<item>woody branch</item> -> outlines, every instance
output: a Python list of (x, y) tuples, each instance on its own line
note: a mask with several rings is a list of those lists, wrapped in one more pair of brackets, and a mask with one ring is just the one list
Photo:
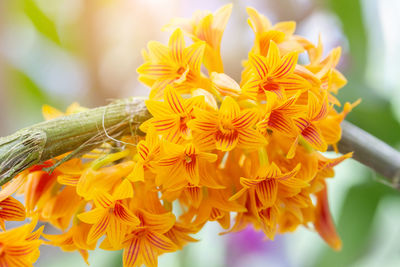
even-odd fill
[[(69, 157), (87, 152), (108, 140), (119, 137), (135, 128), (151, 116), (146, 107), (143, 98), (129, 98), (116, 101), (106, 106), (96, 108), (75, 114), (61, 117), (24, 128), (9, 136), (0, 138), (0, 185), (5, 184), (20, 172), (34, 165), (72, 151)], [(353, 151), (353, 158), (386, 178), (392, 187), (400, 188), (400, 152), (382, 141), (347, 121), (342, 121), (342, 138), (338, 145), (339, 151), (344, 154)], [(139, 131), (132, 134), (141, 134)]]

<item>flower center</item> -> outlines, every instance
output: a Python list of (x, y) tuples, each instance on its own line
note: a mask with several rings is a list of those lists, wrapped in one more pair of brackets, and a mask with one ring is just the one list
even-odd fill
[(187, 163), (191, 163), (193, 160), (193, 155), (185, 155), (185, 162)]
[(235, 129), (233, 125), (231, 120), (223, 119), (221, 121), (220, 119), (219, 127), (220, 131), (224, 134), (226, 134), (234, 132)]
[(186, 68), (182, 67), (179, 67), (179, 69), (177, 71), (178, 74), (181, 75), (186, 71)]

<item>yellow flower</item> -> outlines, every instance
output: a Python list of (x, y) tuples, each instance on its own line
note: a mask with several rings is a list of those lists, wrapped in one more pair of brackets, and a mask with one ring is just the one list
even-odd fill
[(193, 111), (195, 107), (205, 107), (204, 97), (202, 96), (193, 97), (188, 99), (184, 99), (178, 94), (174, 88), (168, 86), (165, 91), (164, 96), (164, 102), (149, 100), (146, 101), (146, 105), (149, 111), (153, 116), (153, 117), (141, 125), (140, 129), (146, 132), (148, 127), (153, 126), (157, 134), (162, 134), (166, 140), (173, 142), (179, 142), (186, 139), (190, 139), (191, 135), (191, 132), (187, 124), (193, 117)]
[[(322, 96), (322, 100), (319, 100), (313, 93), (309, 92), (308, 105), (308, 111), (306, 115), (295, 119), (295, 123), (299, 130), (300, 134), (308, 144), (310, 144), (312, 148), (323, 152), (327, 150), (327, 144), (322, 135), (318, 122), (326, 118), (326, 117), (329, 112), (329, 108), (326, 95)], [(288, 158), (292, 157), (294, 148), (297, 144), (298, 137), (295, 142), (289, 153)]]
[(242, 89), (244, 94), (253, 99), (265, 99), (265, 92), (273, 92), (281, 99), (295, 95), (298, 91), (303, 92), (310, 88), (310, 84), (305, 79), (298, 75), (293, 73), (297, 63), (298, 53), (296, 52), (291, 52), (281, 58), (279, 50), (275, 42), (271, 41), (266, 57), (252, 53), (249, 54), (249, 60), (248, 64), (251, 66), (252, 74), (247, 81), (243, 84)]
[(292, 51), (302, 52), (304, 50), (300, 43), (296, 39), (293, 35), (296, 27), (296, 21), (288, 21), (280, 22), (274, 25), (272, 25), (268, 18), (261, 14), (253, 8), (247, 6), (246, 10), (249, 16), (248, 23), (253, 30), (255, 34), (255, 39), (254, 43), (253, 52), (261, 55), (266, 56), (271, 41), (275, 42), (284, 53), (285, 54)]
[(194, 110), (195, 118), (189, 122), (189, 127), (196, 133), (195, 140), (203, 146), (214, 148), (215, 146), (218, 150), (225, 151), (229, 151), (238, 146), (245, 148), (254, 148), (261, 145), (265, 145), (266, 141), (259, 132), (253, 128), (258, 119), (258, 112), (254, 109), (247, 109), (241, 110), (238, 104), (233, 98), (228, 96), (224, 99), (218, 112), (210, 112), (205, 110), (197, 109)]
[(47, 244), (60, 247), (62, 250), (67, 252), (78, 251), (81, 255), (85, 262), (89, 265), (88, 258), (89, 257), (88, 250), (94, 250), (97, 243), (87, 244), (87, 238), (91, 225), (80, 221), (75, 218), (73, 226), (66, 232), (58, 235), (43, 234), (43, 237), (49, 240)]
[(264, 133), (269, 129), (276, 131), (285, 135), (294, 136), (298, 135), (293, 119), (301, 116), (304, 112), (305, 107), (300, 105), (296, 104), (297, 99), (298, 101), (299, 94), (296, 95), (286, 100), (280, 101), (277, 98), (276, 94), (270, 93), (268, 91), (267, 96), (266, 113), (261, 121), (257, 123), (257, 129)]
[(90, 211), (79, 214), (78, 218), (82, 221), (89, 224), (93, 224), (88, 234), (87, 244), (90, 244), (95, 242), (106, 233), (110, 244), (114, 247), (119, 247), (124, 239), (125, 231), (128, 226), (135, 226), (139, 224), (139, 220), (129, 209), (123, 202), (123, 199), (132, 198), (133, 192), (127, 179), (116, 188), (112, 196), (106, 192), (98, 192), (94, 198), (95, 208)]
[(140, 219), (140, 223), (139, 227), (128, 234), (125, 243), (124, 241), (123, 263), (124, 267), (131, 267), (140, 266), (144, 264), (149, 267), (157, 267), (158, 257), (162, 253), (175, 251), (178, 247), (165, 235), (173, 226), (175, 222), (175, 217), (171, 213), (155, 214), (150, 213), (143, 210), (137, 212), (138, 219)]
[(278, 187), (283, 186), (289, 189), (293, 188), (297, 189), (298, 188), (307, 187), (305, 186), (309, 185), (300, 179), (294, 177), (298, 172), (300, 168), (300, 163), (292, 170), (290, 172), (282, 173), (278, 166), (274, 163), (272, 163), (268, 166), (264, 165), (260, 166), (258, 171), (254, 178), (250, 178), (240, 177), (240, 183), (244, 187), (229, 199), (234, 200), (242, 196), (245, 192), (250, 191), (250, 194), (254, 194), (256, 198), (254, 200), (258, 209), (265, 209), (270, 207), (274, 205), (277, 199), (278, 195)]
[(220, 54), (220, 49), (222, 37), (224, 31), (232, 10), (232, 3), (219, 8), (214, 14), (208, 11), (202, 11), (196, 12), (192, 19), (176, 18), (163, 28), (180, 28), (191, 37), (194, 42), (201, 41), (205, 41), (206, 45), (204, 63), (209, 72), (223, 72), (223, 63)]
[(192, 142), (185, 145), (179, 145), (167, 142), (163, 143), (163, 155), (158, 162), (158, 175), (156, 179), (156, 185), (158, 186), (163, 185), (163, 189), (168, 189), (172, 187), (176, 190), (189, 183), (196, 186), (199, 185), (200, 180), (199, 165), (203, 162), (214, 162), (218, 159), (216, 154), (204, 152), (197, 147)]
[(186, 88), (197, 87), (193, 84), (201, 78), (200, 69), (203, 59), (205, 44), (201, 42), (197, 42), (185, 48), (185, 41), (181, 30), (177, 28), (171, 36), (169, 41), (169, 45), (167, 46), (157, 42), (152, 42), (148, 44), (149, 54), (149, 61), (146, 62), (137, 69), (140, 80), (145, 80), (150, 81), (151, 89), (150, 98), (158, 99), (162, 98), (164, 88), (170, 83), (180, 84), (183, 91), (187, 91)]
[(4, 232), (0, 232), (0, 266), (19, 267), (26, 267), (33, 266), (33, 263), (36, 261), (40, 254), (38, 247), (43, 243), (41, 240), (38, 240), (43, 230), (43, 226), (36, 230), (37, 231), (32, 232), (36, 226), (37, 220), (32, 220), (32, 222), (19, 227)]

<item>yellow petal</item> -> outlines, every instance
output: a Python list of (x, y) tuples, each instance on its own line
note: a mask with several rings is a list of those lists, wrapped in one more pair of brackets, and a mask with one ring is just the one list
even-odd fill
[(169, 40), (170, 55), (173, 60), (180, 65), (184, 64), (183, 63), (183, 52), (185, 47), (185, 43), (183, 35), (182, 30), (178, 28), (174, 31)]
[(85, 223), (92, 224), (96, 223), (99, 219), (100, 218), (105, 214), (106, 210), (101, 208), (95, 208), (90, 211), (82, 213), (81, 213), (77, 215), (78, 219)]
[(266, 66), (268, 70), (268, 73), (272, 73), (278, 68), (281, 66), (281, 61), (279, 49), (275, 42), (274, 41), (270, 41), (270, 43), (268, 51), (266, 58)]

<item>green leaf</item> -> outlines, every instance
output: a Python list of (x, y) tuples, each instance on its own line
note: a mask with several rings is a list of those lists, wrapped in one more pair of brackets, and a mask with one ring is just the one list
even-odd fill
[(61, 44), (55, 23), (41, 10), (33, 0), (22, 0), (23, 10), (24, 12), (31, 21), (36, 29), (36, 30), (55, 43), (59, 45)]

